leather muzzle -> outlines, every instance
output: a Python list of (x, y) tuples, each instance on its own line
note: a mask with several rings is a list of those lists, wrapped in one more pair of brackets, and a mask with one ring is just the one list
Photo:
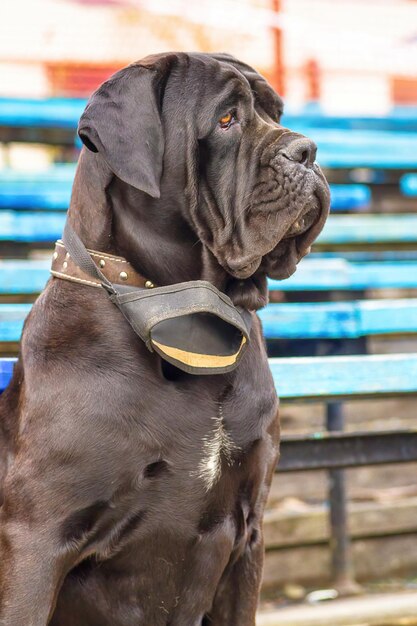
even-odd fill
[[(235, 306), (227, 295), (221, 292), (209, 282), (200, 280), (159, 287), (154, 286), (129, 266), (129, 274), (124, 270), (118, 274), (118, 269), (127, 267), (125, 259), (87, 250), (80, 239), (67, 222), (63, 233), (63, 243), (57, 242), (65, 250), (59, 250), (60, 255), (65, 254), (66, 271), (58, 270), (53, 266), (52, 273), (56, 277), (105, 288), (112, 303), (118, 307), (135, 332), (144, 342), (149, 350), (157, 353), (164, 359), (184, 371), (193, 374), (219, 374), (233, 370), (238, 364), (248, 345), (251, 325), (251, 316), (249, 312)], [(109, 279), (118, 276), (130, 278), (129, 284), (120, 284)], [(99, 268), (105, 257), (107, 265), (106, 273)], [(151, 285), (151, 289), (145, 287)]]

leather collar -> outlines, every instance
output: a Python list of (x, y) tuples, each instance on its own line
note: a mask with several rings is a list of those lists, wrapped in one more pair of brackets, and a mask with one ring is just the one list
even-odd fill
[[(87, 250), (92, 259), (100, 270), (111, 283), (122, 284), (143, 288), (151, 288), (155, 285), (136, 271), (126, 259), (113, 255), (92, 250)], [(102, 284), (80, 268), (73, 260), (67, 251), (61, 239), (55, 243), (55, 250), (52, 259), (51, 274), (55, 277), (90, 286), (102, 288)]]
[(124, 258), (87, 249), (67, 220), (63, 233), (63, 240), (57, 242), (53, 259), (51, 272), (53, 276), (85, 285), (104, 288), (110, 300), (122, 313), (125, 319), (151, 352), (155, 351), (166, 361), (190, 374), (221, 374), (235, 369), (248, 345), (252, 320), (250, 313), (234, 306), (229, 297), (207, 281), (189, 281), (152, 289), (153, 284), (135, 271)]

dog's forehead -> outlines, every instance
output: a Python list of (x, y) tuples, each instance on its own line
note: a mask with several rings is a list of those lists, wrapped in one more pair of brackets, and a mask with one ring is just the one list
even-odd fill
[(171, 125), (171, 119), (178, 121), (178, 114), (184, 119), (193, 118), (193, 123), (199, 136), (205, 136), (211, 127), (215, 116), (223, 112), (221, 108), (225, 109), (241, 105), (247, 107), (252, 107), (254, 99), (250, 84), (244, 75), (236, 68), (225, 62), (221, 62), (207, 55), (196, 53), (190, 53), (175, 66), (168, 81), (163, 100), (163, 113)]
[(208, 91), (215, 90), (229, 82), (233, 83), (236, 89), (240, 89), (243, 93), (250, 93), (251, 88), (246, 76), (237, 66), (229, 62), (226, 59), (218, 58), (214, 55), (199, 53), (189, 54), (188, 73), (192, 80), (203, 83), (208, 89)]
[(247, 89), (253, 93), (256, 101), (265, 111), (269, 115), (274, 119), (278, 118), (282, 115), (284, 107), (283, 100), (274, 90), (265, 78), (251, 66), (226, 53), (194, 53), (189, 57), (200, 60), (200, 68), (202, 63), (209, 68), (217, 67), (219, 70), (219, 78), (223, 77), (223, 81), (226, 77), (235, 78), (236, 85), (241, 84), (243, 89)]

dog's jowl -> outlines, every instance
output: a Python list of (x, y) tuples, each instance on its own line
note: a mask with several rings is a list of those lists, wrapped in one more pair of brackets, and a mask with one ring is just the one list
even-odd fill
[[(93, 94), (79, 123), (79, 134), (84, 146), (79, 160), (68, 217), (67, 237), (56, 245), (52, 276), (25, 323), (19, 360), (10, 386), (0, 398), (1, 539), (0, 544), (0, 622), (8, 626), (254, 626), (263, 562), (262, 515), (279, 450), (278, 404), (256, 311), (267, 304), (267, 276), (280, 279), (290, 276), (324, 225), (329, 206), (328, 188), (316, 160), (316, 148), (310, 140), (281, 126), (282, 100), (255, 70), (227, 55), (170, 53), (149, 57), (118, 72)], [(166, 326), (152, 344), (115, 303), (129, 305), (146, 295), (145, 326), (180, 316), (191, 281), (201, 281), (215, 299), (195, 307), (184, 322)], [(165, 307), (155, 307), (151, 289), (176, 296)], [(223, 307), (227, 307), (233, 326), (227, 325)]]

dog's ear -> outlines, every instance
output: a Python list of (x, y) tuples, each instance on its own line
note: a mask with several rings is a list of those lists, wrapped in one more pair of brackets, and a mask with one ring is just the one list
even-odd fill
[(162, 94), (176, 55), (155, 55), (121, 70), (100, 86), (90, 99), (79, 123), (78, 133), (83, 143), (91, 152), (99, 152), (111, 169), (120, 179), (155, 198), (160, 197), (160, 180), (162, 172), (164, 149), (164, 138), (160, 112)]

